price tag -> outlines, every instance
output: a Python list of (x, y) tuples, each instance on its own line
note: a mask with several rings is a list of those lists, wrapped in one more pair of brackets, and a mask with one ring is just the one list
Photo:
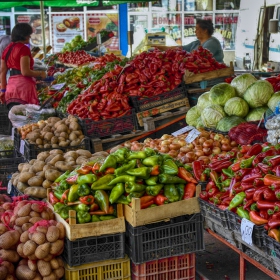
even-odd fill
[(243, 241), (252, 246), (253, 245), (252, 238), (254, 223), (244, 218), (243, 218), (241, 222), (241, 236)]
[(196, 129), (192, 129), (194, 130), (191, 130), (187, 137), (185, 139), (187, 143), (192, 143), (201, 133)]
[(50, 87), (50, 90), (59, 90), (63, 88), (66, 83), (64, 82), (65, 83), (55, 84)]
[(184, 133), (194, 129), (194, 127), (192, 126), (187, 126), (179, 130), (172, 133), (171, 135), (176, 136), (180, 135)]
[(11, 180), (8, 181), (7, 192), (9, 194), (11, 194), (12, 186)]
[(24, 154), (24, 144), (25, 144), (24, 140), (21, 140), (20, 145), (20, 152), (23, 156)]

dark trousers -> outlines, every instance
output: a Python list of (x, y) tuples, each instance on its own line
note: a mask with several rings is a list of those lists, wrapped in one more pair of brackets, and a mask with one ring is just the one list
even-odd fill
[[(22, 104), (17, 102), (13, 102), (11, 103), (10, 103), (6, 105), (8, 110), (9, 112), (13, 106), (17, 105), (21, 105)], [(12, 128), (13, 127), (11, 121), (9, 120), (8, 132), (11, 136)]]

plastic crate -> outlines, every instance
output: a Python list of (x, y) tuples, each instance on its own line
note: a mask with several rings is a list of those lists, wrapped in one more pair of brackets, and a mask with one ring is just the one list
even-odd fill
[(201, 88), (203, 89), (207, 87), (211, 87), (217, 84), (225, 82), (225, 78), (227, 77), (220, 77), (222, 78), (217, 78), (209, 80), (202, 81), (198, 82), (195, 82), (187, 85), (190, 87), (195, 88)]
[(203, 230), (203, 218), (200, 213), (190, 215), (186, 215), (170, 219), (170, 222), (161, 222), (135, 227), (132, 226), (128, 223), (126, 223), (126, 252), (134, 263), (137, 264), (150, 261), (169, 257), (173, 256), (177, 256), (202, 250), (204, 249)]
[(227, 212), (218, 208), (218, 207), (200, 198), (198, 198), (199, 203), (200, 207), (201, 213), (205, 218), (209, 218), (214, 221), (215, 221), (216, 224), (220, 225), (226, 229), (229, 229), (229, 226)]
[(280, 266), (280, 243), (276, 241), (276, 240), (269, 236), (268, 235), (265, 231), (263, 234), (264, 240), (264, 245), (266, 249), (266, 253), (270, 256), (276, 259), (279, 263)]
[(160, 106), (174, 101), (182, 99), (186, 97), (187, 97), (187, 90), (184, 84), (183, 84), (171, 91), (160, 94), (150, 97), (146, 98), (142, 98), (138, 96), (134, 97), (130, 97), (130, 100), (136, 112), (139, 112), (151, 109), (152, 108)]
[(131, 280), (130, 265), (130, 259), (126, 256), (125, 258), (116, 260), (109, 260), (87, 264), (75, 267), (71, 267), (64, 263), (65, 273), (65, 280), (71, 280), (75, 279), (84, 280)]
[[(226, 210), (228, 219), (229, 226), (229, 230), (230, 229), (239, 234), (241, 234), (241, 220), (243, 219), (233, 212)], [(252, 239), (254, 244), (259, 247), (263, 247), (264, 245), (264, 239), (263, 235), (265, 230), (264, 231), (264, 226), (260, 225), (260, 226), (255, 225), (253, 229)]]
[(119, 259), (125, 257), (125, 233), (120, 233), (118, 234), (106, 235), (95, 237), (90, 237), (78, 239), (74, 241), (70, 241), (66, 236), (65, 241), (64, 250), (62, 256), (65, 262), (70, 266), (78, 266), (80, 265), (98, 261), (112, 259)]
[(68, 113), (64, 113), (58, 110), (56, 110), (56, 113), (57, 117), (61, 118), (62, 119), (67, 118), (69, 114)]
[(0, 104), (0, 134), (7, 135), (8, 135), (11, 133), (8, 131), (9, 127), (10, 121), (8, 117), (8, 110), (6, 106), (2, 104)]
[(158, 280), (162, 279), (183, 280), (195, 280), (195, 253), (188, 254), (156, 260), (137, 265), (132, 262), (131, 267), (132, 280)]
[(97, 138), (104, 137), (114, 134), (129, 132), (133, 131), (137, 129), (137, 120), (136, 116), (135, 111), (136, 110), (132, 109), (131, 114), (122, 116), (122, 117), (115, 118), (99, 121), (94, 121), (91, 119), (79, 119), (79, 122), (83, 130), (83, 133), (90, 138), (99, 137)]
[(0, 159), (11, 158), (17, 157), (18, 155), (16, 151), (14, 150), (0, 150)]
[[(36, 159), (38, 154), (45, 151), (50, 151), (54, 148), (40, 148), (36, 145), (35, 144), (31, 144), (26, 140), (24, 140), (24, 156), (27, 161), (28, 161), (32, 159)], [(64, 153), (68, 151), (73, 151), (78, 149), (82, 149), (91, 151), (90, 139), (87, 137), (86, 136), (78, 146), (75, 146), (59, 147), (56, 149), (59, 149), (63, 151)]]

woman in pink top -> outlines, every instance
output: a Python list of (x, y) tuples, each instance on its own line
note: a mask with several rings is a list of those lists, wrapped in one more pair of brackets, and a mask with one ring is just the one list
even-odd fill
[[(39, 104), (36, 89), (36, 82), (35, 77), (40, 77), (45, 79), (47, 74), (43, 71), (34, 71), (33, 69), (34, 61), (30, 49), (25, 45), (29, 43), (30, 36), (33, 32), (32, 27), (26, 23), (17, 23), (12, 31), (11, 38), (11, 42), (4, 51), (1, 58), (1, 91), (0, 95), (2, 102), (4, 99), (9, 111), (14, 105), (25, 104)], [(8, 70), (10, 70), (10, 77), (7, 83), (6, 76)]]

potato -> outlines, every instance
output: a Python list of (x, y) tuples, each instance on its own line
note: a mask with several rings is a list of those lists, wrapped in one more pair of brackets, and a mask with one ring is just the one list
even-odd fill
[(29, 219), (29, 223), (30, 223), (34, 225), (35, 223), (40, 221), (44, 219), (40, 217), (33, 217)]
[(8, 231), (8, 229), (4, 224), (0, 223), (0, 235), (1, 235), (6, 232)]
[(28, 265), (29, 269), (35, 272), (37, 272), (37, 263), (30, 260), (28, 260)]
[(33, 132), (30, 132), (27, 134), (25, 139), (30, 140), (34, 142), (37, 142), (35, 141), (39, 138), (41, 138), (41, 136), (39, 132), (31, 131)]
[(19, 258), (19, 254), (14, 250), (9, 250), (1, 249), (0, 252), (0, 258), (3, 260), (8, 261), (14, 263), (18, 262), (20, 257)]
[(56, 226), (59, 230), (59, 239), (64, 239), (65, 235), (66, 235), (66, 231), (64, 225), (60, 222), (58, 222)]
[(60, 141), (58, 145), (61, 147), (65, 147), (69, 146), (69, 143), (66, 141)]
[(50, 226), (49, 228), (48, 226), (48, 230), (46, 236), (46, 237), (49, 242), (55, 242), (57, 239), (58, 241), (58, 239), (60, 235), (60, 230), (55, 226)]
[(0, 280), (5, 280), (8, 274), (8, 270), (7, 267), (4, 266), (0, 266)]
[(63, 124), (60, 124), (60, 125), (56, 127), (56, 131), (59, 132), (67, 132), (68, 130), (68, 129), (67, 125)]
[(74, 169), (73, 165), (70, 164), (63, 161), (58, 161), (55, 163), (55, 167), (59, 170), (63, 172), (68, 171), (66, 170), (70, 170), (70, 171), (74, 170)]
[(45, 167), (45, 162), (41, 160), (35, 160), (34, 165), (33, 163), (33, 168), (35, 172), (38, 172), (43, 171), (44, 165)]
[(51, 144), (44, 144), (43, 148), (46, 149), (52, 148)]
[(58, 117), (49, 117), (47, 120), (48, 124), (51, 124), (52, 125), (62, 120)]
[(56, 155), (53, 153), (51, 154), (50, 152), (50, 154), (45, 160), (45, 164), (50, 162)]
[(70, 156), (67, 157), (63, 160), (68, 163), (69, 162), (75, 162), (76, 158), (72, 157), (68, 157)]
[(75, 152), (77, 151), (69, 151), (65, 153), (64, 156), (65, 160), (68, 156), (69, 157), (76, 159), (79, 155)]
[(32, 239), (36, 244), (41, 245), (45, 243), (46, 239), (46, 235), (44, 233), (40, 232), (34, 232), (32, 236)]
[(43, 141), (42, 139), (38, 138), (37, 138), (35, 143), (38, 145), (42, 145)]
[(46, 164), (43, 169), (43, 171), (45, 171), (49, 169), (53, 169), (55, 167), (49, 164)]
[(33, 165), (31, 165), (28, 163), (24, 163), (22, 168), (21, 173), (24, 172), (28, 172), (32, 166)]
[(50, 251), (49, 253), (53, 255), (56, 255), (57, 254), (63, 249), (64, 245), (64, 241), (59, 239), (54, 242), (48, 244), (50, 244)]
[[(44, 258), (50, 253), (51, 243), (43, 243), (43, 244), (38, 246), (35, 251), (35, 255), (38, 259), (42, 259)], [(34, 243), (36, 244), (35, 241)]]
[(29, 216), (31, 209), (31, 203), (28, 203), (26, 204), (18, 210), (17, 215), (18, 217), (22, 217)]
[(69, 139), (69, 134), (66, 132), (61, 132), (58, 138), (59, 138), (60, 141), (60, 138), (63, 138), (64, 140)]
[(15, 270), (14, 264), (11, 263), (7, 261), (3, 261), (1, 264), (1, 266), (3, 266), (7, 268), (8, 269), (8, 273), (11, 274), (13, 274)]
[(51, 150), (50, 153), (51, 154), (57, 155), (58, 154), (62, 154), (63, 156), (63, 151), (59, 149), (53, 149), (55, 150)]
[(33, 280), (35, 278), (36, 274), (37, 273), (29, 269), (28, 265), (21, 265), (16, 268), (16, 275), (17, 279), (22, 280)]
[(36, 249), (37, 249), (37, 244), (32, 240), (28, 240), (28, 241), (24, 243), (23, 249), (23, 253), (26, 257), (27, 256), (34, 254)]
[(16, 218), (15, 223), (15, 225), (20, 227), (24, 224), (29, 222), (30, 216), (26, 216), (24, 217), (20, 217)]
[(8, 249), (10, 248), (14, 245), (18, 243), (20, 239), (20, 235), (18, 231), (14, 230), (13, 231), (9, 231), (4, 233), (0, 236), (0, 247), (4, 249)]
[(35, 177), (30, 178), (27, 183), (29, 186), (41, 186), (43, 182), (44, 181), (42, 177), (37, 176), (33, 176)]
[(42, 184), (43, 188), (47, 188), (45, 189), (50, 188), (51, 188), (51, 185), (53, 182), (46, 179), (47, 180), (44, 180)]
[(19, 182), (16, 184), (14, 183), (13, 185), (17, 187), (17, 188), (20, 192), (24, 192), (24, 191), (28, 186), (29, 188), (29, 185), (25, 183)]
[(73, 147), (78, 146), (81, 142), (81, 140), (79, 139), (75, 139), (77, 140), (73, 140), (70, 142), (70, 146)]
[(72, 141), (77, 139), (77, 136), (75, 132), (73, 130), (69, 135), (69, 139)]
[(33, 165), (36, 160), (35, 159), (31, 159), (29, 162), (30, 165)]
[(28, 231), (28, 229), (32, 227), (34, 225), (31, 223), (24, 223), (22, 226), (22, 230), (23, 232)]
[(80, 156), (84, 156), (88, 158), (89, 158), (93, 155), (87, 150), (80, 149), (76, 150), (76, 153), (80, 155)]
[(52, 165), (56, 165), (54, 164), (58, 161), (64, 161), (64, 158), (62, 154), (58, 154), (53, 158), (52, 159), (49, 163)]
[(53, 136), (51, 139), (51, 144), (58, 144), (59, 140), (58, 141), (58, 136)]
[(58, 170), (53, 169), (49, 169), (45, 171), (45, 178), (50, 181), (54, 182), (54, 181), (63, 173), (58, 171)]
[(37, 159), (40, 161), (41, 161), (45, 162), (46, 158), (51, 154), (47, 151), (43, 152), (42, 152), (37, 155)]
[(22, 258), (26, 258), (26, 257), (23, 253), (23, 249), (24, 243), (20, 243), (20, 245), (19, 243), (16, 250), (20, 257)]
[(27, 183), (29, 179), (35, 176), (35, 173), (29, 172), (22, 172), (19, 176), (19, 182), (26, 183)]
[(35, 187), (29, 187), (24, 190), (24, 194), (37, 198), (46, 198), (47, 196), (47, 190), (45, 188), (37, 186), (38, 187), (33, 186)]
[(87, 157), (83, 156), (79, 156), (76, 160), (76, 164), (79, 165), (81, 165), (88, 162), (89, 161)]
[(69, 127), (69, 129), (73, 131), (80, 130), (81, 128), (78, 122), (78, 121), (71, 120)]
[(110, 154), (108, 152), (104, 151), (98, 151), (100, 152), (96, 152), (92, 155), (93, 157), (98, 156), (102, 156), (106, 157)]

